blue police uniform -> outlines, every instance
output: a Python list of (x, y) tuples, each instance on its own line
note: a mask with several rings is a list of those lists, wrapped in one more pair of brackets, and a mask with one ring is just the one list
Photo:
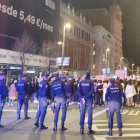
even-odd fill
[(79, 85), (78, 93), (80, 98), (81, 99), (84, 98), (85, 100), (85, 104), (83, 104), (82, 100), (81, 100), (80, 100), (81, 110), (80, 119), (80, 123), (79, 123), (81, 127), (80, 133), (83, 134), (84, 132), (84, 124), (86, 109), (88, 110), (88, 134), (93, 133), (94, 133), (92, 129), (91, 130), (92, 124), (92, 108), (93, 100), (93, 96), (92, 96), (94, 92), (94, 88), (93, 83), (88, 76), (87, 78), (86, 76), (85, 80), (82, 81)]
[[(46, 129), (48, 128), (43, 125), (44, 121), (47, 111), (47, 107), (49, 103), (48, 101), (49, 101), (51, 95), (50, 94), (50, 86), (47, 80), (44, 80), (40, 82), (39, 85), (39, 89), (37, 97), (38, 99), (38, 111), (36, 115), (36, 120), (34, 125), (38, 127), (39, 125), (39, 129)], [(40, 117), (40, 122), (38, 126), (39, 119)]]
[(56, 104), (55, 110), (54, 121), (54, 129), (52, 130), (57, 131), (57, 125), (59, 112), (60, 110), (61, 105), (62, 107), (62, 113), (61, 122), (61, 126), (60, 130), (62, 131), (67, 129), (64, 127), (64, 123), (66, 119), (66, 113), (67, 109), (66, 104), (66, 89), (65, 84), (62, 80), (58, 79), (56, 79), (51, 86), (51, 95), (54, 100), (55, 100)]
[(23, 103), (24, 105), (24, 119), (29, 119), (28, 115), (27, 117), (28, 109), (28, 100), (29, 86), (27, 82), (28, 81), (22, 80), (20, 80), (17, 84), (18, 97), (18, 101), (17, 116), (17, 120), (21, 119), (20, 118), (20, 113)]
[(1, 124), (2, 111), (5, 104), (5, 100), (8, 95), (8, 91), (5, 83), (3, 80), (0, 80), (0, 128), (5, 127), (2, 125)]
[[(109, 132), (110, 137), (112, 135), (113, 121), (114, 112), (116, 112), (117, 117), (117, 121), (119, 130), (119, 134), (121, 137), (122, 133), (121, 131), (122, 127), (122, 122), (120, 110), (121, 110), (121, 100), (123, 105), (124, 103), (123, 97), (124, 97), (122, 90), (116, 85), (112, 84), (112, 85), (108, 87), (105, 97), (105, 104), (107, 108), (109, 108), (108, 116), (109, 116), (108, 128), (110, 129)], [(108, 101), (110, 102), (108, 105)]]

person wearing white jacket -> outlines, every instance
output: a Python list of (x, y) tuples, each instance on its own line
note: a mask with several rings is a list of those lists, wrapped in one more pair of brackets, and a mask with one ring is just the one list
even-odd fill
[(137, 94), (136, 93), (134, 86), (132, 85), (132, 81), (131, 78), (128, 82), (127, 87), (126, 85), (125, 93), (127, 100), (128, 107), (129, 106), (133, 106), (133, 96)]
[(109, 81), (105, 80), (103, 86), (103, 102), (105, 102), (105, 96), (108, 86), (109, 88), (108, 82)]

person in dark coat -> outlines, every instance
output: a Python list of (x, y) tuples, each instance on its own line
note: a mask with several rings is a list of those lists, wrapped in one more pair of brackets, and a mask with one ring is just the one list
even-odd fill
[(24, 104), (24, 119), (30, 119), (27, 114), (28, 114), (28, 98), (29, 100), (28, 96), (29, 98), (29, 93), (30, 89), (28, 84), (26, 80), (26, 74), (24, 74), (23, 73), (22, 78), (17, 84), (18, 97), (18, 101), (17, 116), (17, 120), (21, 119), (20, 114), (21, 109), (23, 104)]
[(8, 91), (6, 85), (4, 81), (4, 73), (0, 73), (0, 128), (3, 128), (5, 126), (1, 124), (2, 111), (5, 104), (5, 100), (8, 95)]

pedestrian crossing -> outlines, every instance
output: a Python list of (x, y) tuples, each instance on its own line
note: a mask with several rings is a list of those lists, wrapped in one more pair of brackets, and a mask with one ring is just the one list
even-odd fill
[[(94, 121), (92, 128), (95, 132), (96, 132), (93, 136), (95, 140), (108, 140), (106, 139), (110, 137), (110, 136), (106, 135), (109, 130), (108, 127), (108, 121), (106, 120), (94, 120), (93, 123)], [(134, 135), (135, 131), (140, 131), (140, 123), (126, 123), (122, 125), (124, 126), (122, 129), (123, 134), (122, 137), (140, 137), (140, 134), (137, 133), (135, 134)], [(117, 125), (116, 123), (112, 125), (116, 127), (114, 129), (113, 127), (113, 132), (117, 133), (118, 131)], [(118, 138), (119, 138), (118, 134), (113, 134), (113, 136), (111, 136), (111, 137)], [(105, 135), (101, 135), (97, 134), (102, 132), (104, 134), (105, 132)], [(129, 132), (131, 132), (134, 134), (129, 134)], [(107, 127), (105, 128), (100, 128), (102, 127)], [(138, 128), (135, 128), (136, 127)]]

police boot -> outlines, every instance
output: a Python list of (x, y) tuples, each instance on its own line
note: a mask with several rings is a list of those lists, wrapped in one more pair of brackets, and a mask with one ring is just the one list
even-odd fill
[(64, 131), (68, 129), (64, 127), (64, 123), (62, 123), (60, 129), (60, 131)]
[(82, 124), (80, 127), (80, 134), (84, 134), (84, 126)]
[(27, 119), (31, 119), (31, 117), (25, 116), (24, 119), (26, 120)]
[(20, 120), (21, 119), (20, 114), (17, 114), (17, 120)]
[(40, 130), (48, 129), (48, 127), (43, 125), (44, 124), (40, 124), (39, 127)]
[(34, 126), (39, 127), (38, 120), (39, 119), (36, 119), (34, 125)]
[(109, 129), (108, 135), (111, 136), (112, 136), (112, 129)]
[(0, 123), (0, 128), (4, 128), (4, 125), (1, 124), (1, 121)]
[(122, 131), (123, 130), (119, 129), (119, 136), (122, 136)]
[(57, 131), (57, 123), (54, 123), (54, 126), (53, 131)]
[(92, 130), (92, 126), (88, 126), (88, 134), (92, 134), (96, 132)]

